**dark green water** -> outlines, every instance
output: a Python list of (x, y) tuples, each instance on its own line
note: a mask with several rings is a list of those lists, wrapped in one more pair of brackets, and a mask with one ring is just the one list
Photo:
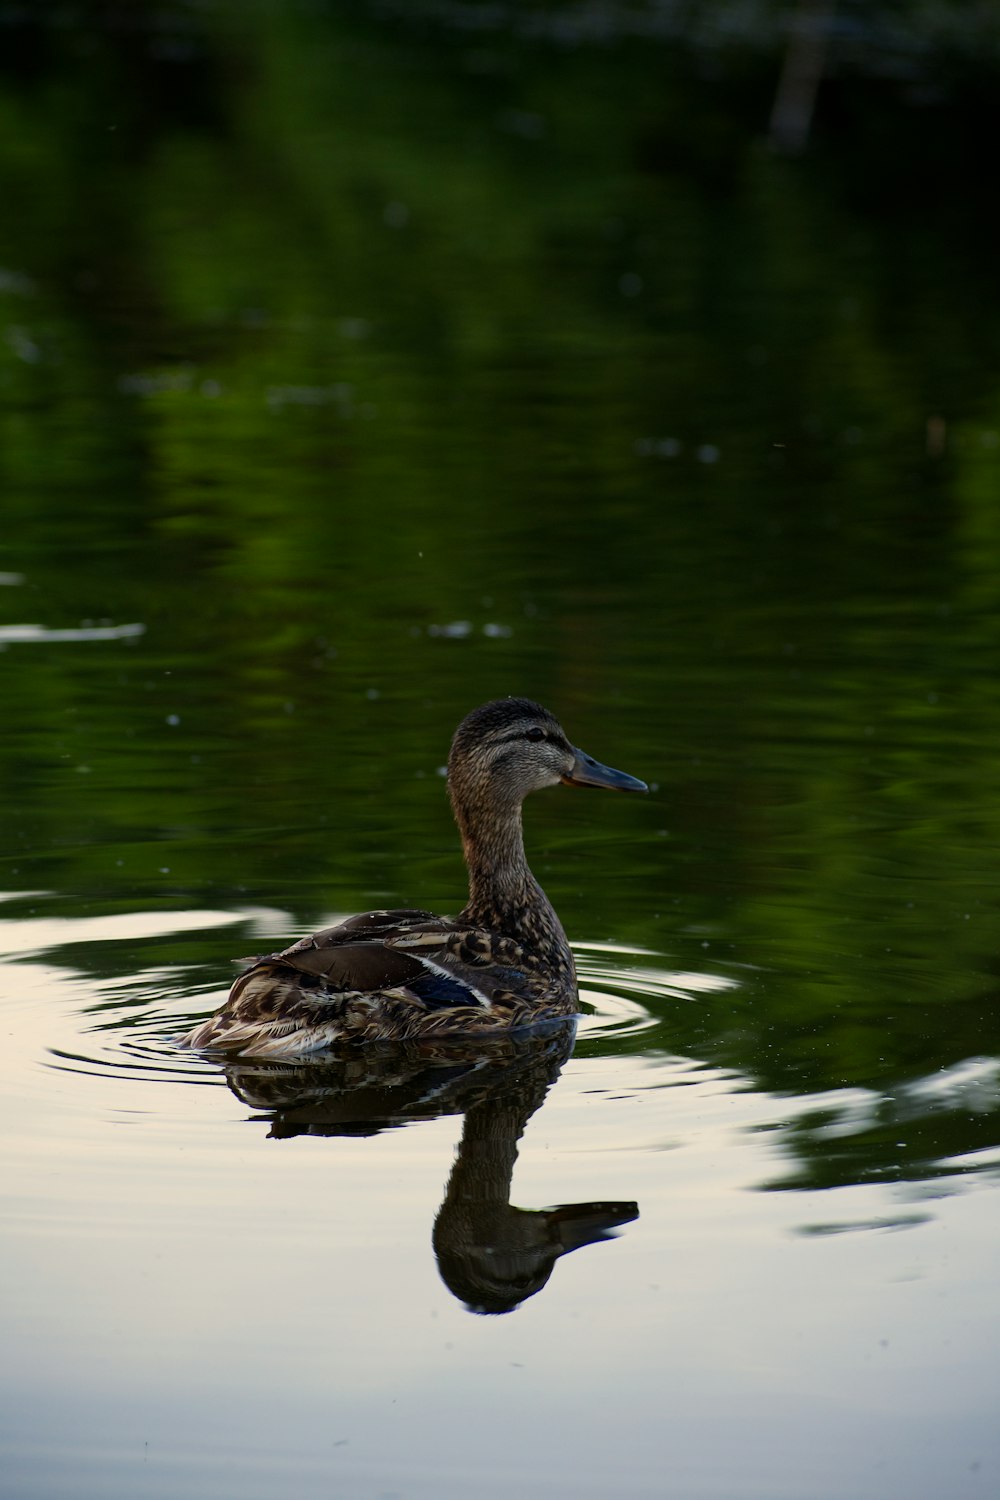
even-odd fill
[[(3, 1494), (17, 1497), (329, 1496), (361, 1500), (625, 1495), (707, 1500), (963, 1500), (996, 1492), (1000, 1074), (1000, 694), (1000, 317), (995, 298), (995, 205), (983, 202), (960, 113), (847, 89), (805, 159), (783, 162), (760, 142), (774, 77), (763, 64), (714, 85), (664, 46), (565, 47), (405, 22), (363, 6), (61, 8), (48, 25), (1, 13), (0, 222), (0, 621), (4, 1270)], [(453, 726), (474, 704), (509, 692), (539, 697), (588, 751), (653, 783), (648, 800), (550, 792), (526, 808), (528, 852), (577, 949), (585, 1012), (574, 1053), (546, 1096), (552, 1058), (479, 1094), (476, 1080), (370, 1080), (237, 1077), (174, 1050), (169, 1039), (225, 993), (233, 959), (375, 904), (459, 908), (465, 878), (440, 774)], [(521, 1127), (514, 1204), (638, 1204), (612, 1244), (578, 1242), (507, 1317), (471, 1316), (445, 1245), (470, 1182), (486, 1262), (530, 1222), (507, 1212), (505, 1179)]]

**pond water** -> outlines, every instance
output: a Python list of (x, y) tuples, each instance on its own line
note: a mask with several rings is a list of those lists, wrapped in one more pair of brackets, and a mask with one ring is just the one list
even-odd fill
[[(887, 196), (877, 146), (855, 136), (791, 165), (760, 150), (745, 93), (728, 103), (663, 52), (478, 43), (368, 7), (138, 6), (144, 22), (0, 19), (21, 50), (1, 77), (0, 186), (21, 211), (0, 225), (0, 464), (2, 468), (0, 969), (3, 1342), (0, 1490), (14, 1500), (275, 1496), (402, 1500), (676, 1496), (681, 1500), (979, 1500), (1000, 1486), (1000, 915), (1000, 612), (1000, 331), (993, 262), (968, 194), (928, 226), (916, 135)], [(525, 807), (527, 853), (574, 943), (582, 987), (579, 1024), (509, 1048), (290, 1067), (220, 1064), (177, 1049), (173, 1039), (224, 997), (237, 959), (372, 906), (460, 907), (465, 878), (441, 773), (454, 724), (477, 703), (509, 692), (540, 698), (588, 752), (651, 783), (648, 799), (547, 791)]]

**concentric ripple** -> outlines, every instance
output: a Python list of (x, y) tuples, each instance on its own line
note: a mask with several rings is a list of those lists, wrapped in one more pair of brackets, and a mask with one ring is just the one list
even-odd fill
[[(0, 926), (4, 1010), (19, 1017), (16, 1032), (30, 1055), (59, 1071), (125, 1081), (216, 1083), (219, 1070), (200, 1057), (178, 1050), (175, 1039), (223, 1000), (226, 988), (219, 983), (218, 943), (211, 934), (224, 926), (226, 951), (262, 951), (294, 930), (289, 914), (268, 909), (164, 911), (135, 911), (102, 916), (49, 914), (45, 891), (11, 900)], [(610, 1043), (643, 1041), (649, 1046), (672, 1006), (733, 987), (735, 981), (720, 975), (669, 969), (660, 955), (637, 946), (583, 940), (575, 944), (581, 997), (580, 1043), (592, 1054)], [(173, 945), (203, 957), (203, 962), (164, 963), (161, 955)], [(141, 963), (144, 948), (151, 962)]]
[(578, 1032), (581, 1039), (590, 1042), (611, 1037), (618, 1041), (652, 1032), (662, 1025), (661, 1017), (646, 1002), (692, 1001), (706, 993), (716, 993), (734, 988), (737, 981), (722, 975), (664, 968), (661, 955), (636, 946), (586, 941), (574, 943), (583, 1013)]
[[(125, 1081), (210, 1081), (204, 1065), (179, 1053), (170, 1040), (184, 1030), (191, 1014), (212, 1008), (225, 994), (204, 972), (214, 965), (135, 964), (146, 949), (151, 957), (166, 945), (193, 944), (219, 927), (253, 926), (258, 913), (194, 910), (182, 912), (138, 911), (97, 916), (52, 913), (45, 891), (10, 898), (0, 922), (0, 1002), (10, 1036), (9, 1051), (21, 1053), (24, 1066), (17, 1069), (19, 1089), (47, 1093), (39, 1067)], [(132, 966), (125, 972), (125, 955)]]

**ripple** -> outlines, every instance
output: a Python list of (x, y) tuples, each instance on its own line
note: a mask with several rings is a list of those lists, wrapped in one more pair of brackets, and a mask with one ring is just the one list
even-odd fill
[(108, 1079), (126, 1079), (165, 1083), (218, 1083), (218, 1074), (202, 1057), (181, 1051), (174, 1040), (190, 1026), (192, 1011), (208, 1010), (221, 1003), (227, 993), (223, 988), (193, 985), (183, 969), (161, 968), (100, 986), (100, 994), (85, 1008), (84, 1019), (91, 1021), (71, 1041), (48, 1045), (48, 1068)]
[[(203, 965), (150, 963), (136, 967), (136, 946), (176, 941), (190, 944), (193, 935), (243, 923), (254, 929), (262, 915), (256, 911), (138, 910), (98, 916), (74, 916), (45, 909), (51, 893), (36, 891), (27, 898), (24, 892), (9, 896), (0, 925), (0, 1000), (8, 1036), (4, 1076), (23, 1102), (58, 1107), (46, 1077), (65, 1072), (123, 1082), (216, 1082), (201, 1060), (179, 1053), (172, 1041), (189, 1026), (191, 1012), (211, 1009), (222, 1000), (217, 965), (208, 959)], [(127, 952), (130, 962), (124, 973), (121, 961)], [(63, 1095), (62, 1106), (73, 1108)]]
[(577, 1034), (585, 1041), (639, 1036), (658, 1029), (664, 1022), (645, 1002), (696, 1001), (700, 995), (730, 990), (736, 987), (736, 981), (723, 975), (664, 968), (654, 961), (663, 957), (641, 947), (599, 942), (579, 942), (574, 945), (580, 985), (580, 996), (584, 1011)]
[(796, 1231), (801, 1237), (822, 1238), (851, 1233), (878, 1231), (896, 1231), (920, 1227), (934, 1221), (934, 1215), (926, 1213), (899, 1213), (880, 1215), (865, 1219), (823, 1222), (800, 1225)]
[[(260, 951), (295, 928), (288, 914), (268, 908), (149, 910), (77, 917), (49, 907), (45, 891), (3, 901), (0, 923), (0, 986), (7, 1045), (4, 1073), (8, 1100), (34, 1113), (64, 1117), (71, 1132), (88, 1113), (177, 1115), (178, 1104), (150, 1085), (226, 1088), (226, 1076), (215, 1061), (178, 1048), (175, 1040), (225, 999), (230, 967), (221, 961), (213, 929), (229, 929), (224, 952)], [(1000, 1062), (993, 1056), (976, 1056), (897, 1083), (889, 1090), (843, 1088), (767, 1103), (764, 1093), (745, 1121), (748, 1131), (769, 1130), (786, 1171), (761, 1183), (762, 1188), (806, 1189), (851, 1183), (919, 1182), (983, 1178), (995, 1179), (1000, 1158), (993, 1126), (1000, 1097)], [(670, 967), (664, 954), (621, 942), (579, 941), (574, 946), (581, 989), (576, 1055), (604, 1067), (616, 1066), (614, 1088), (620, 1093), (638, 1090), (637, 1075), (626, 1072), (634, 1059), (655, 1060), (655, 1069), (641, 1078), (643, 1092), (670, 1082), (719, 1079), (712, 999), (740, 989), (738, 976)], [(802, 1233), (834, 1233), (855, 1225), (855, 1216), (820, 1218)], [(206, 1096), (188, 1093), (181, 1113), (198, 1116)], [(725, 1091), (756, 1086), (726, 1069)], [(163, 953), (173, 954), (175, 942), (186, 961), (163, 963)], [(696, 1026), (678, 1025), (681, 1015), (694, 1015)]]
[[(109, 1080), (214, 1084), (221, 1080), (216, 1065), (175, 1046), (197, 1015), (208, 1013), (225, 999), (216, 964), (151, 964), (115, 973), (114, 946), (165, 940), (244, 924), (247, 950), (292, 925), (286, 915), (268, 909), (143, 911), (80, 917), (46, 913), (44, 905), (27, 916), (14, 911), (0, 921), (0, 953), (8, 957), (5, 1008), (19, 1013), (18, 1030), (27, 1053), (46, 1058), (46, 1069)], [(695, 1003), (704, 995), (734, 988), (736, 981), (724, 976), (665, 967), (662, 954), (633, 945), (584, 940), (576, 944), (582, 1014), (578, 1032), (580, 1044), (590, 1053), (640, 1039), (648, 1046), (677, 1001)], [(101, 978), (80, 971), (79, 947), (103, 949)]]

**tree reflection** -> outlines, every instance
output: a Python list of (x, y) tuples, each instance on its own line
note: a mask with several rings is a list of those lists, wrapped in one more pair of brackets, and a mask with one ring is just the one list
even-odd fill
[(546, 1286), (556, 1261), (568, 1252), (610, 1237), (615, 1228), (639, 1217), (636, 1203), (625, 1201), (583, 1202), (530, 1211), (510, 1204), (511, 1180), (524, 1127), (543, 1101), (573, 1048), (576, 1024), (569, 1019), (524, 1036), (498, 1038), (486, 1044), (411, 1044), (349, 1052), (293, 1066), (236, 1062), (225, 1067), (228, 1086), (243, 1103), (266, 1114), (270, 1137), (373, 1135), (385, 1129), (457, 1113), (465, 1115), (462, 1135), (432, 1237), (440, 1275), (448, 1288), (472, 1312), (497, 1314), (511, 1311)]

